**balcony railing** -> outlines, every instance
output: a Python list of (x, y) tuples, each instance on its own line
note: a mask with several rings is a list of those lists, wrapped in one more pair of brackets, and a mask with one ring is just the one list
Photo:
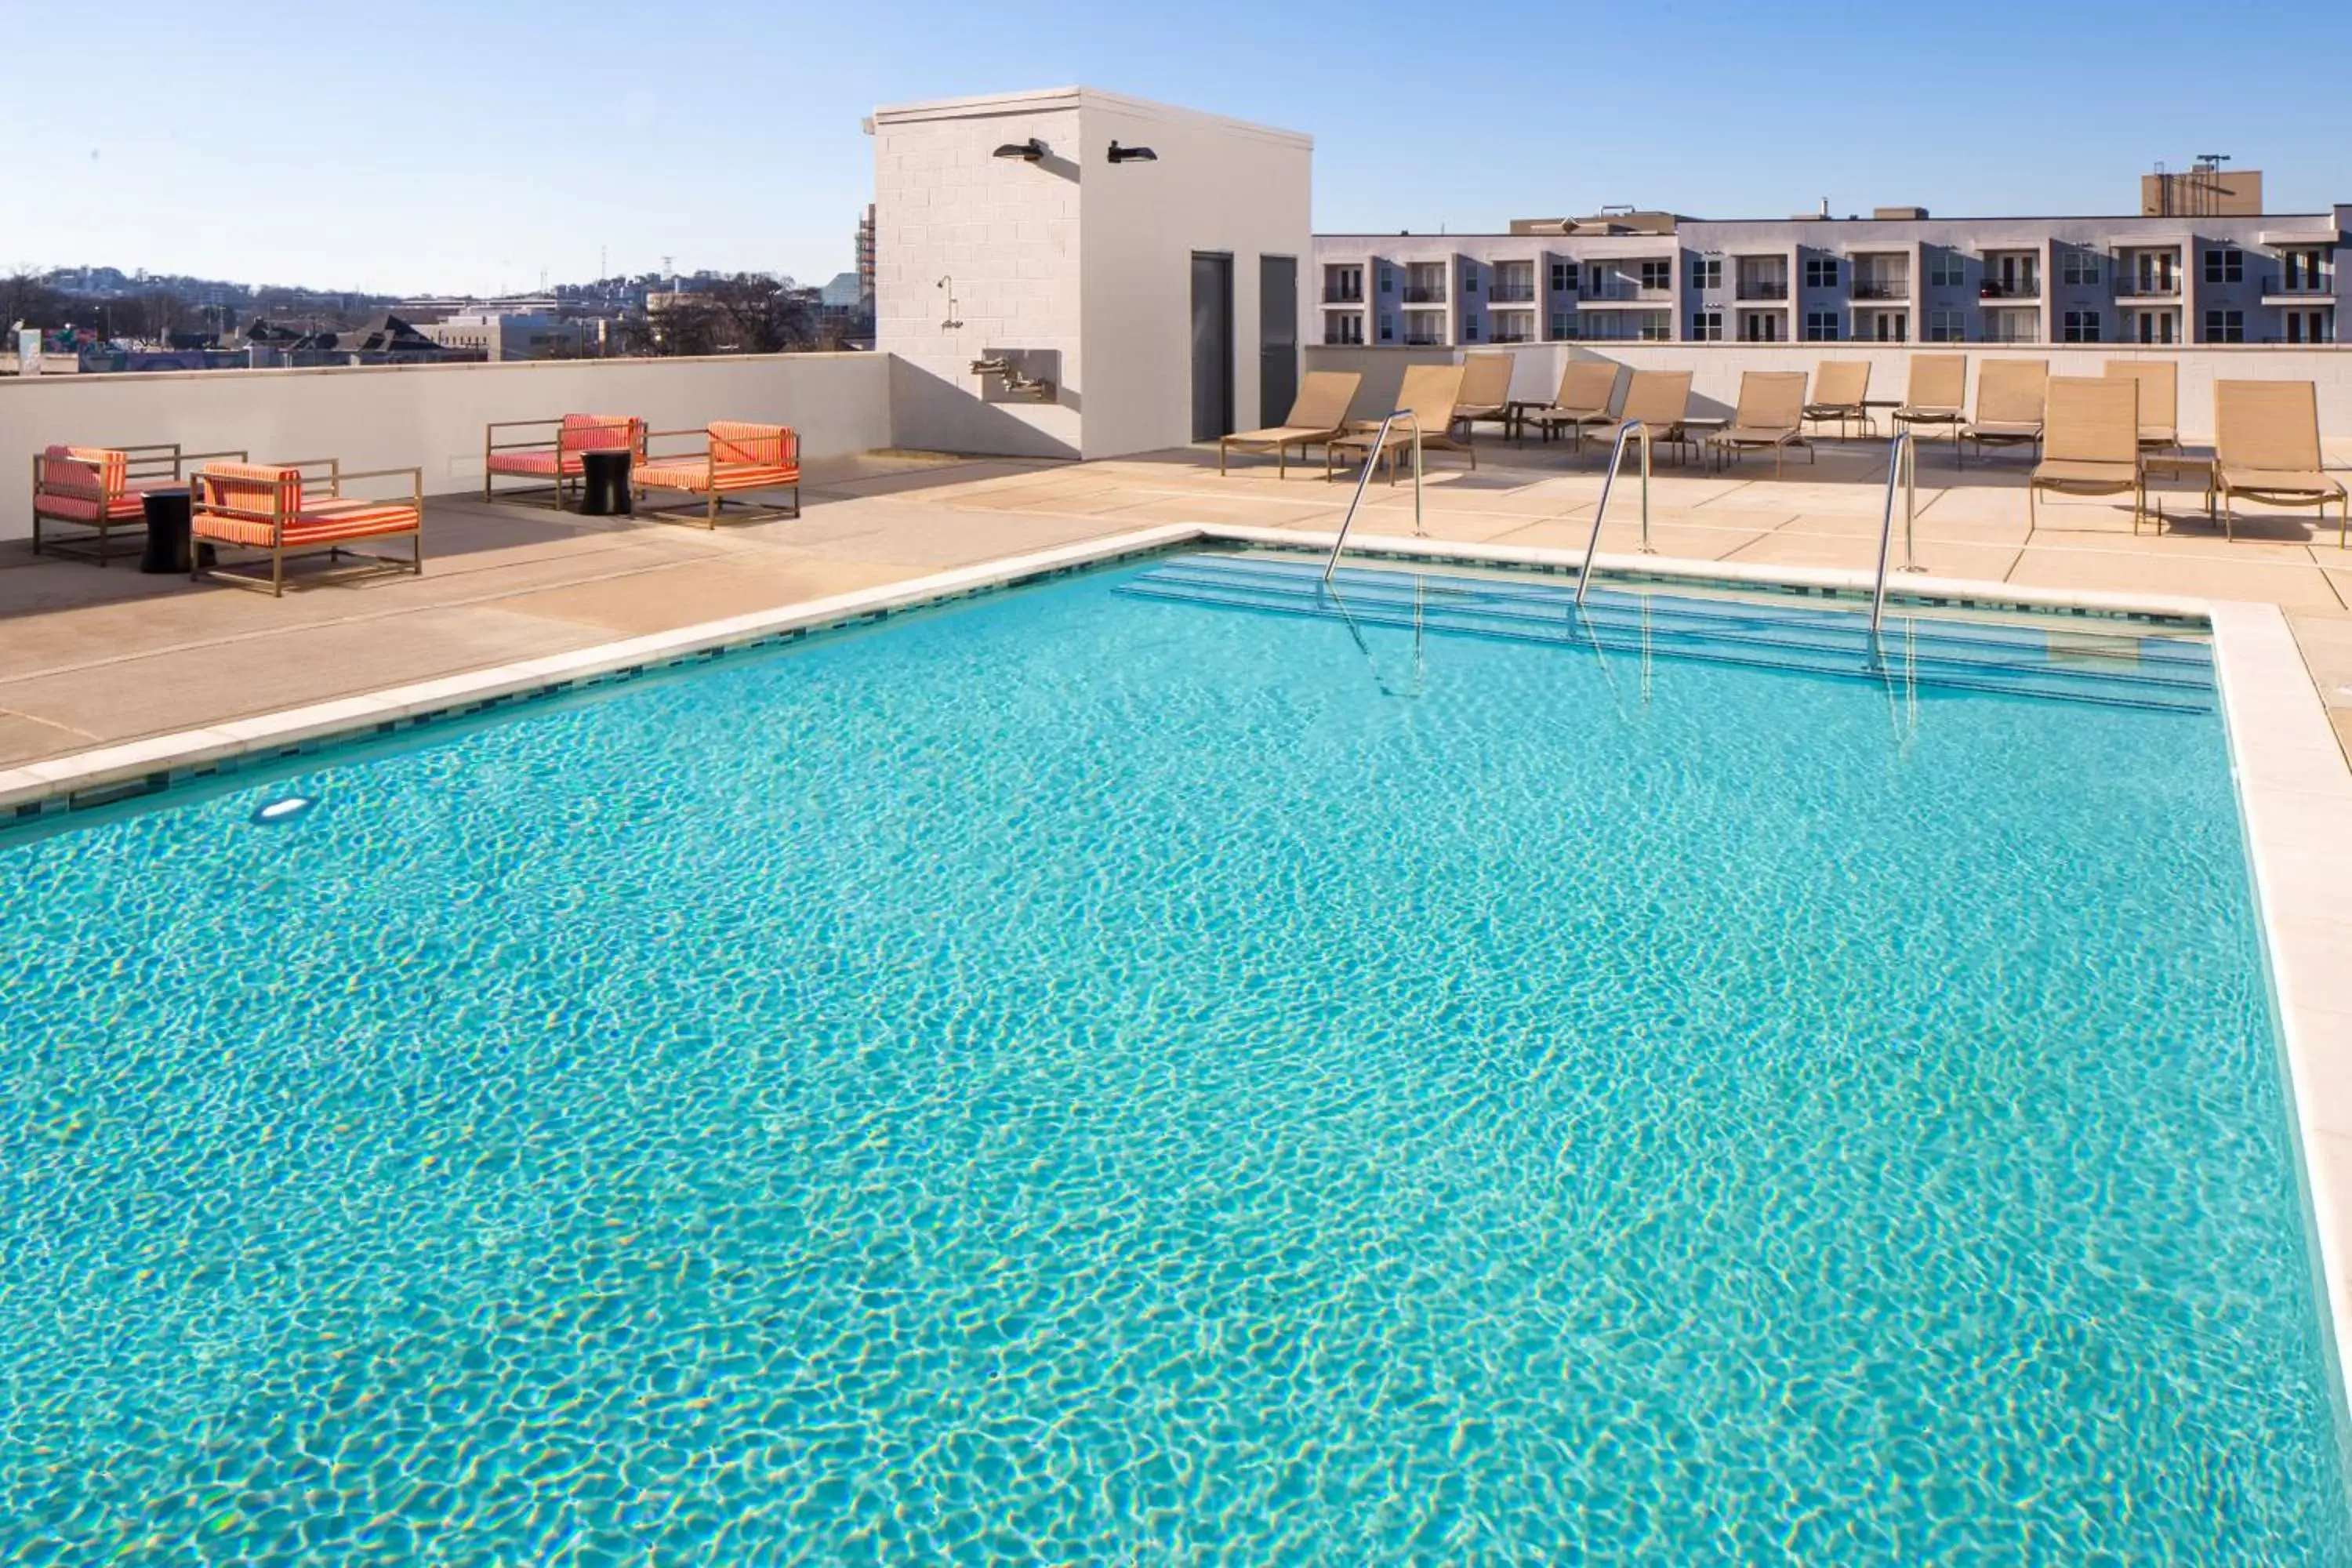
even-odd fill
[(1605, 285), (1598, 290), (1589, 289), (1581, 296), (1588, 300), (1659, 301), (1667, 299), (1672, 291), (1669, 285), (1642, 284), (1627, 281)]
[(1491, 288), (1488, 297), (1490, 302), (1499, 304), (1531, 303), (1536, 296), (1533, 282), (1517, 283), (1497, 282)]
[(2308, 278), (2300, 278), (2291, 280), (2275, 274), (2264, 278), (2262, 292), (2266, 296), (2291, 296), (2332, 299), (2334, 292), (2333, 281)]
[(1763, 280), (1741, 279), (1738, 285), (1736, 296), (1738, 300), (1786, 300), (1790, 295), (1786, 280)]
[(1342, 286), (1327, 286), (1322, 295), (1323, 301), (1328, 304), (1361, 304), (1364, 299), (1362, 288), (1359, 285), (1352, 288)]
[(1402, 340), (1407, 346), (1441, 346), (1444, 341), (1443, 334), (1438, 332), (1423, 332), (1407, 331)]
[(2179, 278), (2157, 278), (2141, 279), (2126, 277), (2118, 279), (2116, 290), (2118, 300), (2177, 299), (2180, 292)]
[(1853, 288), (1853, 298), (1864, 300), (1906, 300), (1911, 296), (1907, 278), (1867, 278), (1856, 277)]
[(1979, 284), (1979, 298), (1986, 300), (2037, 300), (2040, 296), (2039, 279), (2028, 279), (2008, 281), (1988, 279)]
[(1403, 301), (1408, 304), (1444, 304), (1447, 299), (1447, 291), (1443, 285), (1408, 284), (1402, 289)]
[(1364, 341), (1360, 329), (1352, 334), (1334, 329), (1327, 329), (1323, 338), (1324, 346), (1361, 346)]

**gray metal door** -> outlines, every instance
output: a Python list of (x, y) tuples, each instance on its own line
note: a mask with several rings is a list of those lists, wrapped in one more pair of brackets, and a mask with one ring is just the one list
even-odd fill
[(1234, 432), (1234, 367), (1233, 258), (1230, 255), (1193, 253), (1192, 264), (1192, 440), (1210, 440)]
[(1297, 260), (1292, 257), (1260, 256), (1260, 395), (1258, 426), (1270, 426), (1283, 424), (1298, 388), (1298, 327)]

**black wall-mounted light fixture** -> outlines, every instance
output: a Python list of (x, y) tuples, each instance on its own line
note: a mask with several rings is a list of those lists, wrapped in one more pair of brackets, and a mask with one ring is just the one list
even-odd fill
[(1115, 164), (1129, 162), (1152, 162), (1157, 160), (1157, 153), (1150, 147), (1122, 147), (1115, 139), (1108, 148), (1108, 161)]
[(1024, 142), (1002, 144), (995, 148), (992, 155), (997, 158), (1018, 159), (1033, 163), (1040, 163), (1049, 153), (1046, 145), (1040, 139), (1033, 138)]

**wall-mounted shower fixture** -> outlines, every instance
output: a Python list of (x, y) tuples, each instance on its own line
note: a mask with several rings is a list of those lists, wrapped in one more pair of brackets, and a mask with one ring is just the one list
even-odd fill
[(942, 276), (935, 286), (947, 293), (946, 317), (940, 324), (943, 331), (960, 330), (964, 324), (958, 317), (957, 302), (953, 291), (951, 276)]

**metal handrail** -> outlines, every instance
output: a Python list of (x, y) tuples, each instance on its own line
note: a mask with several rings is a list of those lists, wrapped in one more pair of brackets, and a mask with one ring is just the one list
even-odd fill
[(1897, 487), (1900, 482), (1905, 500), (1905, 572), (1923, 571), (1916, 561), (1915, 545), (1916, 449), (1915, 437), (1907, 431), (1900, 431), (1892, 440), (1869, 630), (1875, 648), (1883, 618)]
[(1638, 437), (1641, 456), (1641, 508), (1642, 535), (1639, 553), (1656, 553), (1651, 543), (1649, 502), (1653, 439), (1647, 425), (1640, 420), (1629, 420), (1622, 426), (1615, 439), (1587, 548), (1581, 563), (1574, 604), (1580, 608), (1593, 575), (1593, 563), (1601, 533), (1609, 499), (1629, 440)]
[(1358, 508), (1368, 487), (1371, 474), (1386, 447), (1386, 438), (1395, 420), (1404, 418), (1411, 424), (1412, 435), (1414, 515), (1414, 536), (1423, 535), (1423, 435), (1412, 409), (1395, 409), (1382, 418), (1367, 454), (1364, 467), (1326, 563), (1321, 580), (1328, 584), (1331, 580)]

